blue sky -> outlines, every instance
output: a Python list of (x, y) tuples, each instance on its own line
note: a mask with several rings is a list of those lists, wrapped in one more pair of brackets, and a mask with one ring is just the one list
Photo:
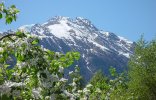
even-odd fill
[(16, 29), (20, 26), (28, 24), (42, 23), (48, 20), (48, 19), (57, 15), (60, 16), (65, 16), (73, 18), (78, 16), (86, 18), (92, 21), (92, 23), (100, 29), (116, 33), (116, 34), (124, 37), (130, 40), (135, 41), (139, 39), (141, 34), (144, 33), (144, 36), (146, 40), (150, 40), (154, 38), (156, 38), (156, 0), (3, 0), (8, 7), (10, 5), (14, 3), (21, 12), (18, 16), (17, 22), (14, 22), (10, 25), (5, 25), (4, 19), (0, 21), (0, 31), (4, 31), (10, 29)]

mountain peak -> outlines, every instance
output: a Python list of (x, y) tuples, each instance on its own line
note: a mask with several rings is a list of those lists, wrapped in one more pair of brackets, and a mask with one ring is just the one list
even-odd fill
[(76, 21), (82, 22), (87, 24), (90, 25), (91, 23), (91, 21), (82, 17), (76, 17)]
[(65, 20), (69, 20), (70, 18), (69, 17), (59, 16), (54, 16), (56, 17), (52, 17), (52, 18), (48, 20), (48, 22), (52, 21), (56, 21)]
[(97, 28), (93, 25), (91, 21), (85, 18), (81, 17), (76, 17), (75, 23), (76, 22), (80, 25), (81, 25), (92, 28), (92, 29), (97, 30)]
[(29, 25), (24, 25), (18, 28), (19, 30), (23, 30), (27, 32), (31, 32), (30, 31), (33, 25), (34, 26), (36, 24), (31, 24)]
[(108, 70), (110, 66), (116, 67), (118, 71), (119, 70), (122, 70), (122, 67), (126, 66), (127, 63), (130, 56), (131, 55), (133, 54), (134, 44), (131, 42), (122, 37), (118, 36), (111, 32), (105, 31), (100, 30), (93, 25), (90, 20), (81, 17), (77, 17), (74, 19), (67, 17), (59, 16), (55, 16), (46, 22), (42, 24), (26, 25), (19, 28), (23, 29), (28, 30), (31, 34), (37, 36), (40, 40), (40, 44), (45, 48), (55, 51), (64, 53), (72, 50), (80, 52), (82, 55), (80, 61), (80, 65), (82, 69), (82, 73), (86, 78), (90, 77), (91, 74), (100, 69), (104, 71)]

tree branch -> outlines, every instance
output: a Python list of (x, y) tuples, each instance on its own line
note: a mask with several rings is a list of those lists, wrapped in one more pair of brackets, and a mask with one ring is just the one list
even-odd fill
[(18, 36), (15, 34), (8, 34), (6, 35), (1, 37), (0, 40), (1, 41), (5, 38), (12, 36)]

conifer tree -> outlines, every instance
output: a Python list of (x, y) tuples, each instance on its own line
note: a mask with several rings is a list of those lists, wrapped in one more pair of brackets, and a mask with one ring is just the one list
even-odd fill
[(145, 100), (155, 100), (156, 98), (156, 41), (154, 40), (150, 42), (145, 42), (145, 41), (142, 37), (139, 42), (137, 44), (135, 49), (135, 53), (133, 57), (130, 59), (129, 66), (129, 75), (130, 79), (129, 84), (129, 88), (134, 97), (136, 97), (136, 99)]

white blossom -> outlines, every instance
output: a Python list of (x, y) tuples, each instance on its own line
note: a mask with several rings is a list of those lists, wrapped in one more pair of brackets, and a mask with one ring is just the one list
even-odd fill
[(62, 66), (59, 66), (59, 72), (62, 73), (63, 73), (64, 69)]
[(30, 60), (32, 62), (29, 64), (33, 65), (36, 65), (39, 59), (40, 58), (34, 58)]
[[(50, 96), (50, 100), (56, 100), (56, 98), (55, 94), (51, 94)], [(47, 100), (49, 100), (48, 98)]]
[(92, 84), (89, 84), (85, 87), (89, 88), (93, 86)]
[(114, 87), (113, 89), (111, 86), (110, 91), (114, 91)]
[(52, 87), (52, 86), (51, 82), (45, 81), (44, 82), (43, 80), (42, 85), (44, 88), (48, 88)]
[(70, 75), (74, 72), (72, 71), (70, 71), (69, 74)]
[(64, 78), (61, 78), (60, 81), (65, 82), (67, 82), (68, 79)]
[(0, 48), (0, 52), (3, 52), (4, 50), (1, 46)]
[(42, 88), (34, 88), (32, 91), (32, 93), (35, 99), (37, 99), (41, 98), (41, 93), (40, 95), (41, 89)]
[(21, 82), (19, 83), (8, 81), (7, 81), (3, 84), (9, 87), (13, 87), (12, 86), (16, 87), (20, 86), (24, 86), (24, 83)]
[(109, 92), (105, 95), (110, 96), (110, 93)]
[(123, 81), (119, 80), (119, 83), (123, 83)]
[(56, 74), (52, 74), (51, 76), (50, 74), (50, 79), (55, 82), (56, 81), (60, 80), (59, 79), (58, 75)]
[(70, 93), (66, 90), (64, 90), (63, 93), (65, 93), (67, 96), (71, 98), (75, 96), (74, 95)]
[(78, 93), (82, 93), (83, 91), (82, 90), (78, 90)]
[(97, 87), (95, 92), (99, 93), (103, 92), (98, 88)]
[(77, 78), (73, 78), (73, 82), (76, 82)]
[(17, 62), (17, 64), (15, 64), (19, 67), (18, 68), (22, 69), (21, 68), (26, 66), (26, 62)]
[(76, 86), (76, 83), (74, 82), (73, 81), (72, 86)]
[(78, 67), (77, 69), (76, 67), (75, 72), (79, 72)]
[(24, 83), (21, 82), (19, 83), (9, 81), (5, 81), (3, 85), (0, 85), (0, 93), (5, 94), (9, 94), (11, 90), (11, 87), (14, 87), (12, 86), (16, 87), (20, 86), (24, 86)]
[(84, 88), (83, 91), (87, 96), (90, 92), (91, 91), (86, 88)]
[(107, 97), (106, 95), (105, 100), (110, 100), (108, 96)]
[(55, 52), (55, 54), (58, 58), (59, 57), (61, 56), (60, 52)]
[(111, 78), (110, 82), (112, 83), (113, 81)]
[(11, 88), (5, 85), (0, 85), (0, 93), (5, 94), (9, 94), (11, 90)]
[(75, 85), (74, 88), (73, 87), (72, 92), (75, 92), (77, 88)]
[[(0, 8), (2, 12), (4, 10), (4, 6), (2, 6), (4, 5), (0, 6), (2, 8)], [(1, 1), (1, 3), (5, 3), (5, 1), (3, 1), (5, 0)]]
[(50, 96), (46, 96), (45, 99), (46, 100), (50, 100)]

